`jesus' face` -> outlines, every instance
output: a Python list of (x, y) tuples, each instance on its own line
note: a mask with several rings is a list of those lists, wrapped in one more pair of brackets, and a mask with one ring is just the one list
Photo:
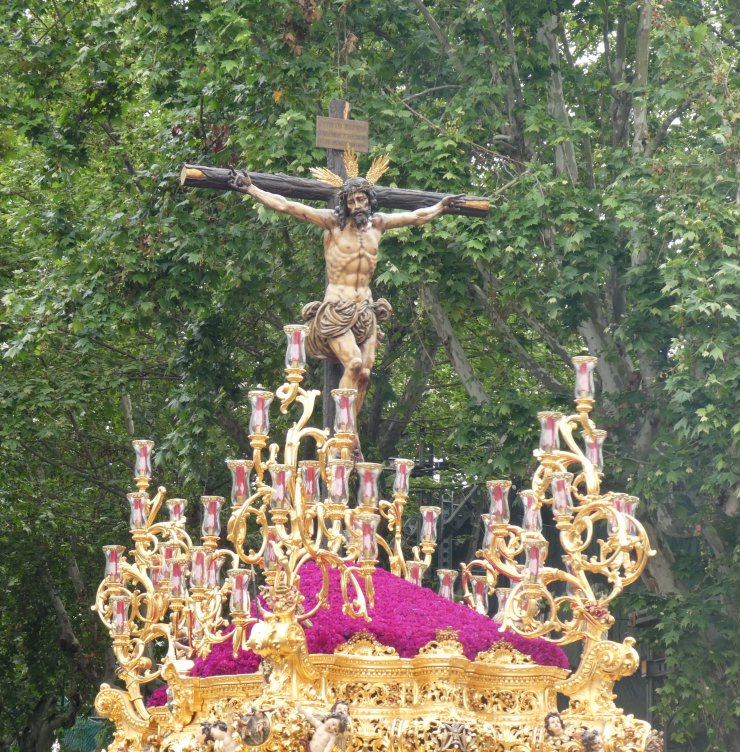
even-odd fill
[(355, 191), (348, 195), (346, 201), (347, 211), (357, 226), (364, 226), (369, 221), (370, 213), (370, 204), (369, 199), (366, 193), (362, 191)]

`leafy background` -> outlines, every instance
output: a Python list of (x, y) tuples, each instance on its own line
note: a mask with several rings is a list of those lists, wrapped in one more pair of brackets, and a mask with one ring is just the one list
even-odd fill
[(157, 440), (157, 481), (188, 497), (228, 490), (223, 458), (246, 451), (242, 384), (276, 384), (282, 359), (282, 324), (297, 319), (301, 304), (321, 296), (323, 273), (317, 231), (244, 202), (238, 196), (180, 190), (177, 177), (181, 163), (233, 164), (303, 176), (326, 158), (314, 145), (314, 121), (333, 97), (351, 100), (354, 117), (370, 120), (372, 154), (390, 153), (389, 185), (491, 196), (489, 220), (447, 219), (385, 238), (375, 286), (397, 309), (375, 371), (361, 431), (368, 457), (415, 456), (424, 444), (447, 461), (446, 479), (527, 478), (537, 410), (567, 405), (570, 388), (567, 353), (599, 355), (599, 422), (608, 429), (608, 487), (636, 493), (657, 551), (641, 592), (623, 605), (656, 615), (652, 636), (670, 668), (654, 712), (669, 727), (669, 743), (691, 749), (738, 749), (738, 409), (738, 281), (737, 5), (724, 1), (626, 2), (407, 0), (212, 0), (56, 0), (48, 2), (6, 0), (0, 22), (0, 280), (1, 284), (0, 477), (2, 608), (0, 612), (0, 747), (47, 750), (55, 733), (89, 711), (97, 684), (114, 674), (106, 638), (88, 610), (102, 569), (101, 544), (126, 540), (125, 493), (129, 486), (132, 436)]

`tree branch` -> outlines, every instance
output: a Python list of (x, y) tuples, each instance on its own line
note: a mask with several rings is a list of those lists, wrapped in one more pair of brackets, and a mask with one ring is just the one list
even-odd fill
[(474, 370), (462, 347), (446, 314), (443, 309), (435, 291), (427, 285), (422, 285), (421, 290), (422, 298), (432, 323), (439, 339), (445, 348), (449, 359), (456, 371), (469, 397), (478, 404), (482, 404), (487, 401), (489, 397), (480, 381), (475, 374)]
[(131, 401), (129, 395), (125, 391), (121, 393), (120, 402), (127, 434), (132, 441), (135, 437), (135, 428), (133, 418), (133, 414)]
[(392, 421), (384, 421), (378, 444), (379, 456), (384, 457), (393, 456), (399, 441), (428, 386), (428, 379), (435, 365), (438, 343), (434, 342), (428, 348), (420, 340), (417, 350), (414, 365), (401, 397), (397, 401)]
[[(551, 115), (564, 126), (565, 130), (570, 130), (570, 121), (564, 96), (562, 75), (560, 68), (560, 57), (557, 43), (556, 30), (560, 24), (557, 15), (551, 15), (540, 28), (537, 33), (538, 40), (548, 48), (550, 68), (550, 81), (548, 109)], [(573, 184), (578, 182), (578, 169), (574, 146), (572, 140), (568, 139), (555, 144), (555, 156), (556, 170), (558, 174), (567, 174)]]
[(648, 112), (646, 96), (646, 90), (648, 82), (648, 71), (653, 4), (653, 0), (642, 0), (639, 4), (639, 16), (636, 37), (635, 66), (634, 85), (638, 93), (634, 100), (634, 130), (632, 148), (634, 154), (644, 154), (649, 143), (648, 122)]
[[(134, 166), (128, 157), (124, 156), (123, 158), (123, 162), (126, 169), (140, 193), (144, 193), (144, 188), (137, 175)], [(109, 122), (106, 121), (101, 123), (101, 127), (111, 141), (115, 145), (120, 147), (121, 143), (112, 126)]]
[[(554, 355), (560, 358), (568, 368), (572, 367), (572, 355), (552, 334), (541, 322), (527, 312), (519, 303), (515, 301), (513, 308), (519, 318), (520, 318), (538, 334)], [(500, 293), (501, 286), (499, 282), (490, 271), (477, 262), (476, 267), (483, 281), (485, 287), (484, 291), (486, 299), (491, 300)]]
[(402, 98), (401, 102), (402, 101), (406, 102), (433, 92), (449, 89), (459, 89), (463, 88), (461, 85), (447, 84), (445, 85), (441, 85), (428, 88), (414, 94)]
[[(386, 93), (400, 103), (415, 116), (424, 122), (439, 133), (444, 135), (448, 135), (446, 130), (413, 108), (406, 102), (395, 94), (390, 88), (384, 86), (383, 88)], [(491, 150), (479, 144), (473, 142), (467, 141), (468, 145), (498, 159), (505, 159), (506, 155)], [(511, 141), (510, 137), (502, 134), (496, 134), (490, 139), (495, 142), (508, 143)]]
[(471, 289), (483, 307), (491, 324), (500, 337), (511, 354), (548, 390), (558, 393), (567, 393), (570, 389), (556, 379), (532, 357), (519, 341), (518, 337), (499, 314), (494, 304), (491, 296), (486, 295), (478, 285), (472, 284)]
[(77, 670), (95, 686), (99, 678), (94, 664), (89, 660), (76, 636), (71, 619), (56, 589), (48, 571), (43, 571), (42, 577), (60, 631), (59, 640), (62, 649), (72, 660)]
[(427, 9), (422, 0), (414, 0), (414, 2), (437, 39), (444, 52), (451, 60), (455, 65), (455, 61), (452, 58), (452, 51), (448, 39), (428, 9)]
[(672, 123), (684, 113), (692, 103), (693, 99), (688, 99), (667, 116), (664, 119), (653, 137), (650, 141), (645, 150), (645, 156), (649, 158), (652, 157), (664, 140)]

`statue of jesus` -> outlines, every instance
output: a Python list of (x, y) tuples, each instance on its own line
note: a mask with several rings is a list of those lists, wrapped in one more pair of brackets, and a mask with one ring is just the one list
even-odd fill
[(345, 369), (338, 387), (356, 389), (355, 414), (359, 414), (364, 400), (379, 341), (378, 322), (388, 319), (393, 311), (385, 299), (373, 300), (370, 285), (378, 260), (378, 249), (382, 234), (387, 230), (412, 225), (419, 226), (462, 204), (464, 195), (447, 196), (433, 206), (389, 214), (379, 213), (373, 184), (387, 169), (387, 158), (382, 157), (375, 160), (366, 178), (357, 177), (356, 156), (345, 153), (345, 162), (350, 177), (345, 181), (323, 167), (312, 171), (318, 179), (340, 188), (337, 209), (315, 208), (256, 187), (245, 173), (235, 173), (230, 182), (232, 189), (248, 195), (270, 208), (323, 228), (324, 253), (328, 282), (323, 300), (310, 303), (303, 307), (303, 318), (310, 325), (305, 347), (308, 354), (319, 359), (335, 358)]

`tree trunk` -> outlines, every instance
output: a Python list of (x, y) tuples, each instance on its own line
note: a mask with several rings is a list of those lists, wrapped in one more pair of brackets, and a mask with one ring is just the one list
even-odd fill
[[(560, 69), (560, 57), (558, 48), (556, 30), (559, 22), (557, 16), (552, 15), (538, 31), (538, 39), (548, 47), (550, 70), (550, 83), (548, 108), (551, 115), (569, 130), (570, 124), (567, 107), (564, 96), (562, 75)], [(558, 174), (567, 174), (574, 185), (578, 183), (578, 167), (573, 142), (569, 139), (555, 145), (555, 152), (556, 170)]]
[(62, 710), (56, 708), (58, 698), (46, 696), (36, 706), (27, 725), (23, 731), (19, 743), (20, 752), (49, 752), (54, 740), (54, 734), (58, 729), (70, 726), (73, 722), (81, 705), (80, 697), (76, 695), (68, 699), (68, 705)]
[(634, 153), (644, 153), (649, 143), (647, 102), (646, 97), (646, 89), (648, 82), (649, 47), (653, 5), (651, 0), (643, 0), (640, 4), (638, 26), (636, 40), (635, 69), (634, 85), (637, 91), (634, 101), (634, 131), (632, 147)]
[(431, 321), (437, 333), (438, 338), (445, 348), (451, 363), (455, 369), (469, 397), (479, 404), (486, 402), (489, 398), (482, 384), (477, 377), (472, 366), (465, 353), (459, 340), (434, 291), (428, 285), (422, 285), (422, 298), (426, 307)]
[(428, 381), (435, 364), (438, 345), (434, 343), (429, 349), (425, 348), (423, 343), (419, 343), (414, 366), (410, 377), (392, 415), (384, 423), (384, 429), (381, 433), (378, 443), (379, 457), (392, 457), (396, 452), (396, 446), (407, 426), (417, 407), (419, 402), (427, 387)]

